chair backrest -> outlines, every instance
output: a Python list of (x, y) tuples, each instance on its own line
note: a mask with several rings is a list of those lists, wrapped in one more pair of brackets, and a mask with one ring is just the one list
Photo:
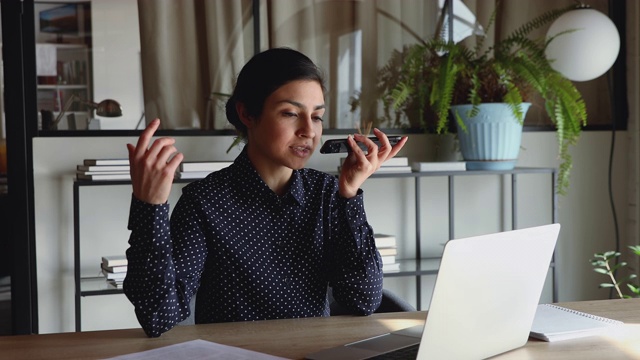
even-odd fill
[[(415, 307), (399, 296), (388, 289), (383, 289), (382, 294), (382, 299), (381, 304), (375, 312), (378, 313), (395, 312), (416, 311)], [(352, 313), (339, 304), (333, 297), (330, 289), (329, 291), (330, 315), (351, 315)]]
[(184, 320), (178, 323), (177, 325), (193, 325), (195, 324), (195, 320), (194, 316), (195, 312), (195, 308), (196, 294), (194, 294), (191, 299), (189, 304), (190, 310), (190, 315)]
[[(383, 292), (381, 304), (375, 313), (397, 312), (416, 311), (415, 307), (399, 296), (388, 289), (383, 289)], [(330, 289), (329, 288), (330, 310), (330, 315), (350, 315), (351, 313), (334, 300)], [(195, 324), (194, 316), (195, 312), (195, 303), (196, 297), (195, 293), (190, 302), (190, 316), (177, 325), (191, 325)]]

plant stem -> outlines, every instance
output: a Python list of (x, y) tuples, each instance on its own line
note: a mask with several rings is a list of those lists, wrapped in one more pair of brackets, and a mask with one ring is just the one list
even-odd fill
[(613, 273), (609, 265), (609, 261), (608, 260), (604, 263), (606, 264), (607, 272), (621, 300), (622, 299), (625, 298), (624, 297), (617, 283)]

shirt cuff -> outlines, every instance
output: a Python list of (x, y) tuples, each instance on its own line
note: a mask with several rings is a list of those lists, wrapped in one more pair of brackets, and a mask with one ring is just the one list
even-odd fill
[(132, 194), (128, 224), (128, 229), (134, 231), (141, 231), (153, 229), (156, 220), (160, 219), (165, 222), (169, 222), (169, 205), (168, 203), (157, 205), (144, 202), (138, 199)]
[(367, 224), (367, 220), (365, 211), (364, 206), (364, 201), (363, 190), (359, 189), (357, 193), (354, 197), (348, 199), (344, 199), (345, 203), (345, 207), (346, 216), (352, 229), (354, 229), (366, 224)]

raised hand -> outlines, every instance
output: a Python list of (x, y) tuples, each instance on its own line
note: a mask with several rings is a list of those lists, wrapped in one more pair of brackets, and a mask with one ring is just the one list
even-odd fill
[[(352, 150), (342, 165), (342, 169), (339, 178), (340, 195), (346, 198), (350, 198), (356, 195), (357, 191), (368, 177), (372, 174), (388, 159), (393, 158), (402, 148), (408, 139), (405, 135), (393, 148), (390, 144), (386, 134), (378, 129), (373, 129), (374, 133), (380, 142), (381, 146), (379, 147), (365, 135), (357, 134), (348, 137), (348, 144)], [(367, 154), (357, 145), (356, 141), (364, 143), (367, 147)]]
[(159, 119), (154, 119), (146, 128), (139, 137), (137, 145), (127, 144), (130, 166), (131, 177), (134, 195), (137, 199), (150, 204), (165, 204), (168, 200), (175, 172), (177, 168), (182, 161), (184, 156), (178, 152), (174, 145), (176, 139), (165, 137), (156, 139), (149, 147), (152, 138), (160, 123)]

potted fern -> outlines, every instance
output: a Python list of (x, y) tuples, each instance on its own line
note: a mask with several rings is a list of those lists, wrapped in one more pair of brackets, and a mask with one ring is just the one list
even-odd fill
[[(556, 129), (561, 164), (558, 177), (558, 193), (565, 193), (568, 187), (571, 158), (567, 148), (577, 142), (582, 128), (586, 123), (586, 107), (581, 95), (572, 82), (553, 69), (545, 56), (545, 48), (553, 39), (532, 39), (528, 36), (532, 31), (550, 23), (574, 6), (547, 12), (523, 25), (508, 36), (483, 50), (484, 37), (477, 35), (476, 47), (470, 48), (462, 42), (456, 43), (438, 38), (408, 46), (393, 54), (387, 64), (379, 72), (378, 91), (383, 100), (387, 120), (400, 113), (417, 120), (424, 129), (434, 129), (436, 133), (443, 133), (457, 127), (462, 154), (466, 161), (473, 161), (480, 165), (484, 160), (507, 161), (495, 167), (488, 162), (490, 169), (502, 169), (514, 166), (520, 146), (520, 138), (506, 140), (515, 146), (515, 159), (479, 159), (465, 153), (465, 147), (475, 149), (487, 146), (475, 144), (464, 144), (470, 137), (475, 123), (481, 119), (495, 119), (495, 115), (483, 115), (485, 105), (501, 108), (501, 112), (514, 117), (507, 122), (517, 129), (507, 131), (521, 137), (522, 125), (529, 103), (534, 96), (542, 98), (547, 112)], [(495, 19), (494, 12), (486, 29), (490, 28)], [(497, 140), (491, 140), (489, 147), (495, 147)]]

